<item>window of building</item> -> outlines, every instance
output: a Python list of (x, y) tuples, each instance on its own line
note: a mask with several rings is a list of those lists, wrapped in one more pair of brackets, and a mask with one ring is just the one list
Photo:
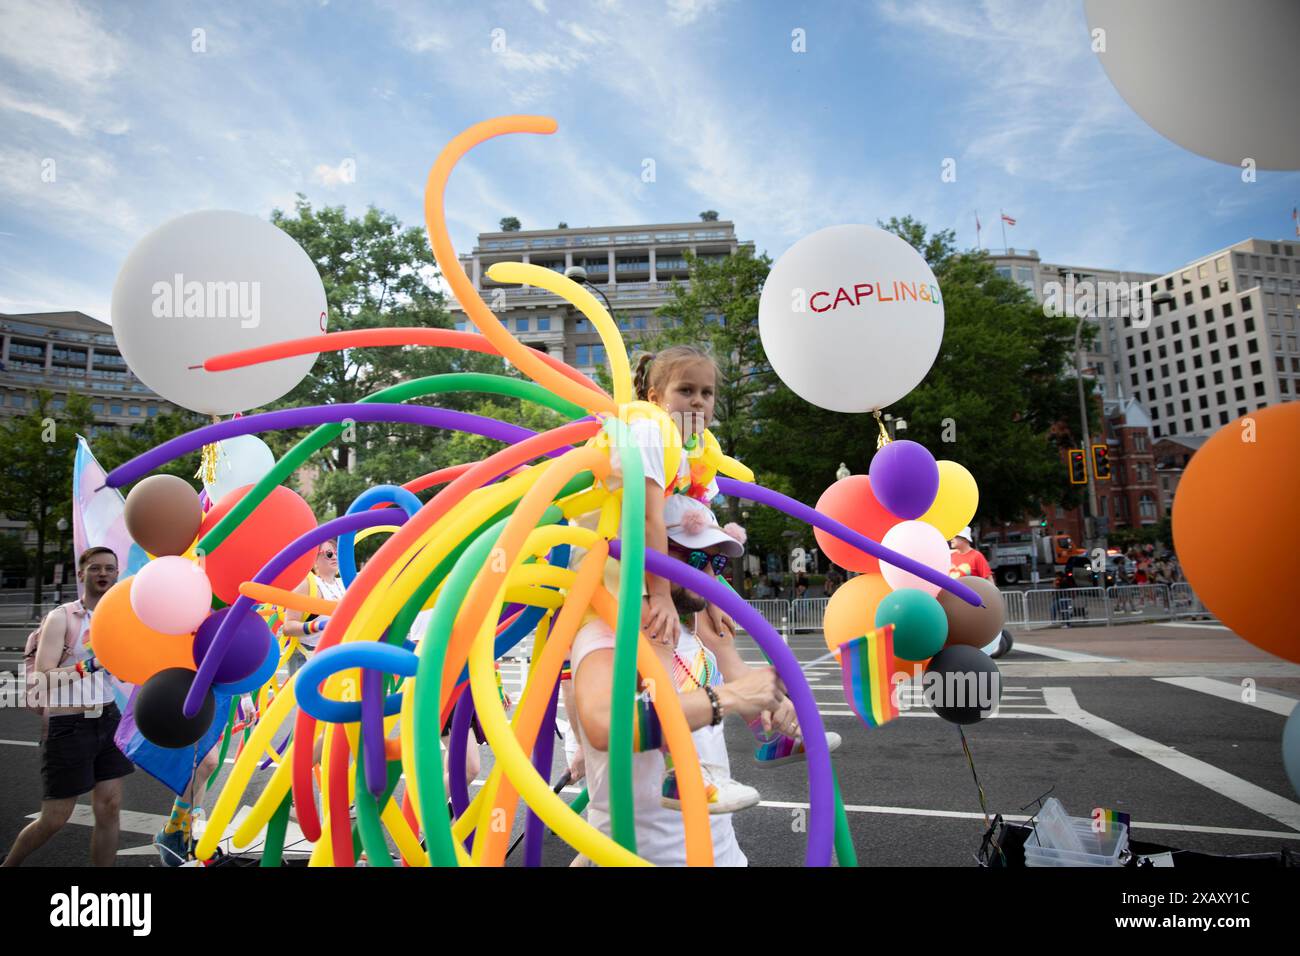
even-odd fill
[(1211, 416), (1207, 414), (1201, 416), (1201, 425), (1202, 429), (1209, 429), (1211, 426)]
[(1239, 418), (1247, 414), (1249, 409), (1245, 407), (1239, 407), (1237, 410), (1237, 417)]
[[(1247, 295), (1242, 297), (1240, 300), (1240, 306), (1242, 311), (1245, 312), (1250, 311), (1252, 307), (1252, 303), (1251, 296)], [(1226, 303), (1225, 306), (1225, 315), (1231, 314), (1226, 311)]]
[[(1197, 317), (1193, 314), (1188, 315), (1188, 326), (1189, 330), (1194, 330), (1198, 327), (1197, 322)], [(1210, 312), (1207, 321), (1212, 320), (1212, 312)]]
[(1226, 393), (1221, 390), (1216, 392), (1215, 399), (1217, 405), (1222, 405), (1226, 403)]
[(1253, 317), (1246, 317), (1243, 324), (1246, 332), (1252, 334), (1255, 330), (1255, 323)]
[(1249, 354), (1257, 354), (1259, 350), (1258, 343), (1256, 340), (1252, 339), (1247, 341), (1247, 349)]
[(549, 331), (551, 327), (551, 320), (549, 316), (543, 316), (537, 318), (537, 331)]
[(1126, 349), (1131, 350), (1134, 348), (1134, 340), (1132, 336), (1126, 336), (1125, 341)]
[(1143, 345), (1149, 344), (1150, 339), (1147, 331), (1143, 330), (1140, 334), (1140, 340)]
[(1217, 342), (1217, 331), (1213, 329), (1209, 329), (1207, 333), (1206, 339), (1209, 344), (1213, 344)]
[(1230, 344), (1228, 349), (1229, 359), (1235, 359), (1239, 357), (1239, 347), (1235, 344)]
[(1166, 417), (1171, 417), (1175, 414), (1174, 407), (1173, 403), (1166, 403), (1165, 410)]
[(149, 417), (155, 417), (159, 412), (159, 407), (155, 405), (152, 405), (148, 407), (147, 413)]
[(455, 330), (463, 332), (467, 330), (468, 324), (467, 320), (459, 320), (454, 323)]
[(1217, 369), (1213, 371), (1213, 381), (1216, 385), (1224, 383), (1223, 375), (1222, 370)]
[(1277, 372), (1286, 372), (1286, 359), (1278, 355), (1275, 359), (1275, 368)]
[(123, 406), (120, 404), (114, 403), (110, 405), (110, 414), (119, 416), (123, 414)]
[(1186, 364), (1185, 360), (1179, 359), (1176, 364), (1176, 369), (1178, 373), (1182, 374), (1186, 372)]
[(1242, 378), (1242, 372), (1240, 366), (1232, 366), (1232, 379), (1235, 381), (1240, 381)]
[(1235, 337), (1235, 323), (1228, 323), (1225, 328), (1225, 336), (1229, 338)]
[(1198, 404), (1200, 409), (1204, 410), (1208, 408), (1208, 400), (1205, 395), (1201, 395), (1198, 399)]
[(104, 404), (101, 402), (92, 402), (92, 412), (95, 414), (102, 414), (104, 411)]
[(521, 317), (516, 320), (516, 331), (521, 332), (527, 332), (531, 331), (531, 321), (529, 317)]
[(1243, 386), (1236, 386), (1234, 389), (1234, 398), (1238, 401), (1245, 401), (1245, 390)]
[(1203, 367), (1203, 360), (1201, 355), (1195, 354), (1193, 357), (1193, 366), (1198, 369)]
[(1220, 350), (1214, 349), (1210, 351), (1210, 359), (1211, 363), (1216, 364), (1220, 363), (1221, 359), (1221, 355)]
[(1144, 364), (1151, 362), (1151, 353), (1149, 349), (1147, 349), (1142, 351), (1142, 360)]
[(1256, 382), (1254, 385), (1254, 396), (1261, 397), (1265, 395), (1265, 386), (1263, 382)]
[(1163, 345), (1159, 345), (1157, 351), (1158, 356), (1160, 359), (1164, 359), (1168, 357), (1167, 346)]
[(1210, 289), (1209, 285), (1203, 285), (1200, 287), (1201, 297), (1203, 299), (1208, 299), (1210, 296)]
[(129, 410), (131, 416), (135, 417), (139, 417), (143, 415), (143, 410), (141, 406), (136, 405), (132, 405)]
[(1218, 290), (1220, 294), (1228, 293), (1230, 288), (1229, 280), (1225, 278), (1218, 279)]
[(1154, 424), (1152, 430), (1154, 438), (1160, 438), (1162, 435), (1161, 426), (1158, 424)]
[(1144, 370), (1145, 372), (1145, 379), (1148, 383), (1153, 382), (1154, 378), (1154, 374), (1152, 369), (1148, 368)]
[(1227, 411), (1221, 411), (1219, 414), (1219, 420), (1221, 425), (1226, 425), (1229, 420), (1229, 415)]
[(1175, 354), (1180, 354), (1184, 351), (1182, 339), (1174, 340), (1174, 348)]
[(1182, 411), (1186, 413), (1191, 411), (1191, 403), (1189, 399), (1182, 399), (1181, 402)]
[(1168, 366), (1167, 364), (1162, 364), (1159, 368), (1160, 377), (1164, 378), (1169, 375)]
[(1228, 270), (1227, 256), (1221, 256), (1215, 259), (1215, 269), (1216, 273), (1222, 273)]
[[(1232, 303), (1226, 302), (1222, 304), (1223, 314), (1225, 318), (1231, 317), (1233, 314)], [(1250, 307), (1247, 305), (1243, 307), (1243, 312)]]
[[(1148, 402), (1154, 403), (1156, 399), (1156, 392), (1154, 388), (1149, 388), (1147, 391)], [(1153, 411), (1155, 411), (1154, 406), (1153, 407)]]
[(1162, 386), (1164, 397), (1172, 397), (1172, 387), (1170, 383), (1166, 383)]
[[(1131, 383), (1135, 388), (1139, 386), (1140, 382), (1140, 376), (1136, 373), (1131, 373)], [(1277, 359), (1280, 367), (1284, 362), (1282, 358)], [(1285, 369), (1279, 367), (1280, 371)]]
[(1284, 395), (1289, 393), (1289, 380), (1285, 378), (1279, 378), (1279, 392)]
[(1205, 386), (1205, 380), (1204, 375), (1197, 375), (1195, 379), (1196, 387), (1199, 389), (1203, 389)]

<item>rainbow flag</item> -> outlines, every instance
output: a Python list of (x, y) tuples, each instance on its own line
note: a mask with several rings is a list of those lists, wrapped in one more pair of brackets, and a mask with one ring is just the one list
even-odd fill
[(1130, 814), (1103, 808), (1099, 808), (1094, 811), (1094, 819), (1100, 827), (1100, 832), (1106, 833), (1116, 829), (1116, 824), (1123, 824), (1126, 829), (1131, 829), (1131, 818)]
[(899, 712), (893, 693), (892, 677), (894, 672), (893, 625), (889, 624), (843, 644), (838, 648), (844, 695), (850, 707), (859, 719), (868, 727), (877, 727), (897, 717)]
[[(125, 525), (123, 496), (117, 489), (105, 487), (106, 474), (92, 453), (84, 437), (78, 435), (78, 445), (75, 457), (72, 494), (73, 546), (70, 567), (75, 570), (76, 557), (89, 546), (103, 546), (111, 548), (117, 556), (119, 565), (119, 579), (124, 579), (138, 571), (148, 560), (146, 553), (130, 537)], [(67, 562), (68, 556), (60, 556)]]

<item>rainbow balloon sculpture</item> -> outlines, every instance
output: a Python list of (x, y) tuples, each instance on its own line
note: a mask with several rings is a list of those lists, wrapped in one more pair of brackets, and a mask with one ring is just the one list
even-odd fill
[[(444, 193), (456, 162), (483, 140), (509, 133), (553, 133), (557, 124), (544, 116), (507, 116), (477, 124), (454, 138), (434, 163), (425, 188), (426, 227), (438, 265), (477, 332), (400, 328), (322, 334), (208, 358), (202, 367), (211, 374), (324, 351), (398, 345), (466, 349), (504, 356), (532, 381), (482, 374), (447, 374), (401, 383), (355, 403), (281, 410), (222, 421), (167, 442), (111, 472), (107, 484), (121, 488), (175, 458), (220, 440), (281, 429), (316, 427), (256, 482), (224, 497), (203, 520), (191, 559), (202, 563), (228, 610), (210, 632), (176, 719), (196, 718), (213, 693), (256, 692), (257, 720), (243, 722), (244, 743), (195, 852), (201, 860), (213, 855), (259, 766), (276, 768), (233, 835), (234, 847), (247, 846), (265, 829), (264, 864), (278, 862), (291, 804), (304, 835), (314, 842), (313, 865), (354, 865), (354, 827), (370, 865), (392, 865), (385, 833), (410, 866), (502, 865), (519, 801), (530, 810), (525, 862), (538, 865), (543, 826), (601, 866), (640, 865), (632, 800), (633, 706), (638, 672), (667, 686), (670, 678), (639, 634), (641, 581), (647, 570), (694, 590), (729, 613), (758, 643), (785, 683), (806, 739), (810, 807), (805, 862), (815, 866), (852, 858), (820, 715), (797, 660), (770, 624), (722, 583), (646, 547), (641, 452), (624, 439), (631, 420), (664, 413), (634, 399), (628, 356), (613, 319), (587, 289), (550, 269), (519, 262), (495, 264), (486, 273), (494, 280), (543, 288), (569, 302), (591, 321), (603, 339), (612, 371), (613, 396), (575, 370), (516, 341), (484, 303), (455, 256), (443, 216)], [(363, 493), (345, 515), (318, 525), (258, 519), (275, 501), (282, 482), (350, 423), (380, 421), (460, 430), (506, 443), (489, 457)], [(559, 676), (580, 622), (593, 611), (616, 631), (609, 752), (611, 835), (595, 830), (548, 782)], [(753, 474), (707, 439), (702, 447), (724, 493), (776, 507), (968, 604), (980, 605), (980, 595), (946, 573), (892, 550), (824, 514), (753, 483)], [(704, 783), (684, 713), (671, 693), (654, 703), (677, 768), (689, 864), (711, 865), (712, 847)], [(329, 616), (314, 657), (281, 687), (273, 674), (291, 647), (263, 649), (249, 615), (269, 604)], [(409, 399), (462, 390), (499, 393), (539, 403), (571, 420), (543, 433), (457, 411), (403, 403)], [(442, 727), (466, 728), (475, 713), (496, 759), (491, 774), (476, 798), (443, 784)], [(291, 592), (320, 542), (337, 537), (346, 592), (338, 603)], [(493, 660), (534, 632), (532, 667), (512, 721), (496, 692)], [(357, 572), (353, 550), (357, 536), (387, 534), (376, 555)], [(618, 594), (602, 586), (608, 560), (620, 561)], [(611, 456), (618, 455), (623, 488), (610, 492)], [(465, 732), (450, 735), (453, 761), (464, 751)], [(322, 736), (317, 807), (313, 747)], [(431, 611), (425, 633), (410, 633), (422, 610)], [(596, 513), (595, 531), (578, 525), (575, 518)], [(232, 704), (225, 744), (239, 724)], [(426, 504), (414, 493), (440, 485)], [(239, 549), (244, 563), (222, 556)], [(230, 664), (241, 651), (249, 664)]]

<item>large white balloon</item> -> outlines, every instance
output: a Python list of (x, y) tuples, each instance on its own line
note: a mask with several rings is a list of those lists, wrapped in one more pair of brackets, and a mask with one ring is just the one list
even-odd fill
[(112, 298), (112, 324), (117, 343), (128, 365), (144, 384), (175, 404), (205, 414), (227, 414), (263, 406), (285, 395), (304, 378), (317, 358), (314, 353), (236, 370), (210, 373), (197, 366), (214, 355), (317, 334), (326, 329), (327, 307), (324, 289), (313, 262), (289, 235), (265, 220), (238, 212), (213, 210), (190, 213), (168, 221), (144, 237), (130, 253), (117, 278)]
[(1300, 169), (1300, 125), (1297, 121), (1296, 82), (1291, 78), (1300, 31), (1300, 3), (1295, 0), (1124, 0), (1086, 0), (1086, 15), (1092, 46), (1109, 79), (1129, 106), (1156, 132), (1198, 155), (1238, 167), (1249, 158), (1261, 169)]
[(215, 480), (210, 483), (204, 480), (205, 491), (213, 502), (219, 501), (232, 491), (249, 484), (256, 484), (275, 464), (274, 454), (264, 441), (254, 435), (242, 435), (222, 440), (218, 445), (215, 469), (216, 473)]
[(828, 227), (799, 240), (776, 261), (764, 285), (759, 308), (760, 335), (767, 358), (782, 381), (803, 399), (825, 409), (842, 412), (867, 412), (890, 405), (917, 386), (933, 364), (942, 340), (944, 324), (942, 298), (938, 283), (924, 259), (905, 240), (875, 227), (854, 224)]

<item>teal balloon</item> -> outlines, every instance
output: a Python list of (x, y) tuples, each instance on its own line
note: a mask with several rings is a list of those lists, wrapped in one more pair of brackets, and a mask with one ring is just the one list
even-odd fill
[(875, 617), (875, 626), (879, 628), (889, 624), (894, 624), (894, 655), (905, 660), (918, 661), (929, 659), (943, 648), (948, 632), (948, 620), (943, 608), (933, 596), (917, 589), (903, 588), (892, 592), (879, 602)]

